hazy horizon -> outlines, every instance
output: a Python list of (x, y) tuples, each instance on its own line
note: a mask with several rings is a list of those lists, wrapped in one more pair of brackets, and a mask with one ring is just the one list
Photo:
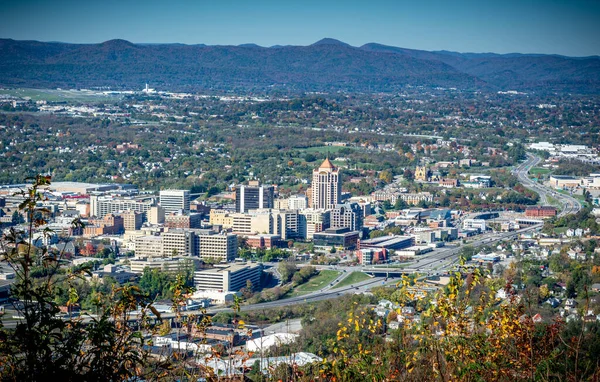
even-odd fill
[[(304, 45), (290, 44), (278, 44), (266, 46), (251, 42), (247, 42), (235, 44), (208, 44), (200, 42), (196, 43), (168, 42), (136, 42), (120, 38), (116, 38), (97, 42), (85, 42), (53, 41), (37, 40), (32, 39), (26, 40), (15, 39), (8, 37), (0, 37), (0, 39), (8, 39), (16, 41), (32, 41), (44, 43), (54, 43), (80, 45), (96, 45), (106, 43), (110, 41), (121, 40), (137, 45), (173, 45), (196, 46), (231, 46), (238, 47), (246, 45), (253, 45), (257, 47), (266, 49), (270, 48), (287, 46), (292, 47), (305, 47), (310, 46), (324, 39), (333, 39), (327, 36), (319, 40)], [(600, 58), (600, 54), (581, 56), (572, 56), (555, 53), (518, 52), (512, 52), (500, 53), (492, 51), (483, 51), (479, 52), (469, 51), (458, 51), (446, 49), (434, 50), (429, 50), (384, 44), (375, 41), (371, 41), (360, 45), (352, 45), (338, 39), (334, 39), (351, 47), (356, 48), (360, 48), (365, 45), (370, 44), (377, 44), (392, 47), (413, 50), (419, 50), (433, 52), (445, 52), (463, 54), (476, 54), (513, 55), (538, 55), (561, 56), (575, 58)]]
[(81, 2), (70, 0), (25, 0), (17, 2), (3, 1), (3, 11), (0, 15), (0, 37), (18, 40), (76, 43), (99, 43), (114, 39), (122, 39), (138, 44), (175, 44), (237, 45), (252, 43), (261, 46), (286, 45), (307, 46), (325, 37), (336, 39), (357, 47), (372, 42), (391, 46), (430, 51), (446, 50), (455, 52), (513, 54), (552, 54), (579, 57), (600, 56), (600, 2), (587, 0), (561, 1), (533, 0), (529, 2), (510, 0), (496, 3), (459, 0), (451, 3), (437, 0), (431, 0), (418, 3), (406, 1), (374, 0), (367, 5), (362, 2), (349, 0), (342, 5), (328, 0), (295, 2), (261, 1), (249, 3), (239, 0), (218, 3), (186, 0), (168, 3), (155, 0), (120, 2), (116, 0)]

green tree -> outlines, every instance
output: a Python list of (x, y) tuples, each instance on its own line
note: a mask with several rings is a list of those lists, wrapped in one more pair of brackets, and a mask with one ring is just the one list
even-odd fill
[(21, 224), (25, 222), (25, 221), (22, 215), (18, 211), (14, 211), (11, 218), (11, 223), (14, 225)]
[(398, 197), (394, 205), (394, 209), (399, 210), (405, 209), (408, 208), (408, 205), (403, 199), (399, 198)]
[(286, 283), (292, 280), (293, 275), (298, 271), (298, 268), (296, 264), (292, 262), (287, 261), (283, 261), (279, 263), (278, 268), (277, 268), (280, 275), (283, 283)]

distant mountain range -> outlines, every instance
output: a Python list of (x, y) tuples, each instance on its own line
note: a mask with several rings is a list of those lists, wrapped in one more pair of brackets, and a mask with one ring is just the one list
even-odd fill
[(255, 44), (245, 44), (238, 46), (217, 46), (173, 44), (135, 44), (122, 40), (112, 40), (98, 44), (74, 44), (0, 39), (0, 85), (9, 87), (86, 88), (106, 86), (116, 89), (137, 89), (148, 83), (159, 90), (188, 91), (214, 90), (299, 92), (306, 91), (357, 91), (366, 92), (395, 91), (407, 86), (440, 87), (487, 91), (514, 90), (532, 92), (565, 92), (591, 94), (600, 94), (600, 56), (577, 58), (554, 55), (436, 52), (400, 48), (372, 43), (357, 47), (332, 39), (324, 39), (308, 46), (284, 46), (262, 47)]

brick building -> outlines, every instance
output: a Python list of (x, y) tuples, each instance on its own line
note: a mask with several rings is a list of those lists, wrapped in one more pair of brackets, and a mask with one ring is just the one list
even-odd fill
[(535, 206), (531, 207), (528, 207), (525, 212), (526, 217), (549, 217), (556, 216), (557, 214), (557, 210), (555, 207), (549, 206)]

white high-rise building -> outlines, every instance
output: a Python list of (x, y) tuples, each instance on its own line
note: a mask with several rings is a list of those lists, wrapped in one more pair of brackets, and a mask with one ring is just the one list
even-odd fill
[(102, 196), (92, 195), (90, 198), (90, 216), (95, 217), (103, 217), (109, 214), (124, 211), (132, 211), (145, 213), (151, 209), (155, 204), (155, 200), (152, 198), (117, 198), (110, 196)]
[(293, 195), (295, 196), (290, 196), (287, 200), (287, 209), (292, 210), (302, 210), (308, 208), (308, 201), (306, 196), (304, 195)]
[(329, 159), (326, 159), (320, 166), (319, 168), (313, 171), (312, 186), (312, 208), (317, 209), (333, 209), (339, 202), (341, 198), (341, 178), (339, 170)]
[(189, 190), (164, 190), (160, 192), (160, 205), (167, 213), (181, 210), (186, 213), (190, 211), (190, 194)]

